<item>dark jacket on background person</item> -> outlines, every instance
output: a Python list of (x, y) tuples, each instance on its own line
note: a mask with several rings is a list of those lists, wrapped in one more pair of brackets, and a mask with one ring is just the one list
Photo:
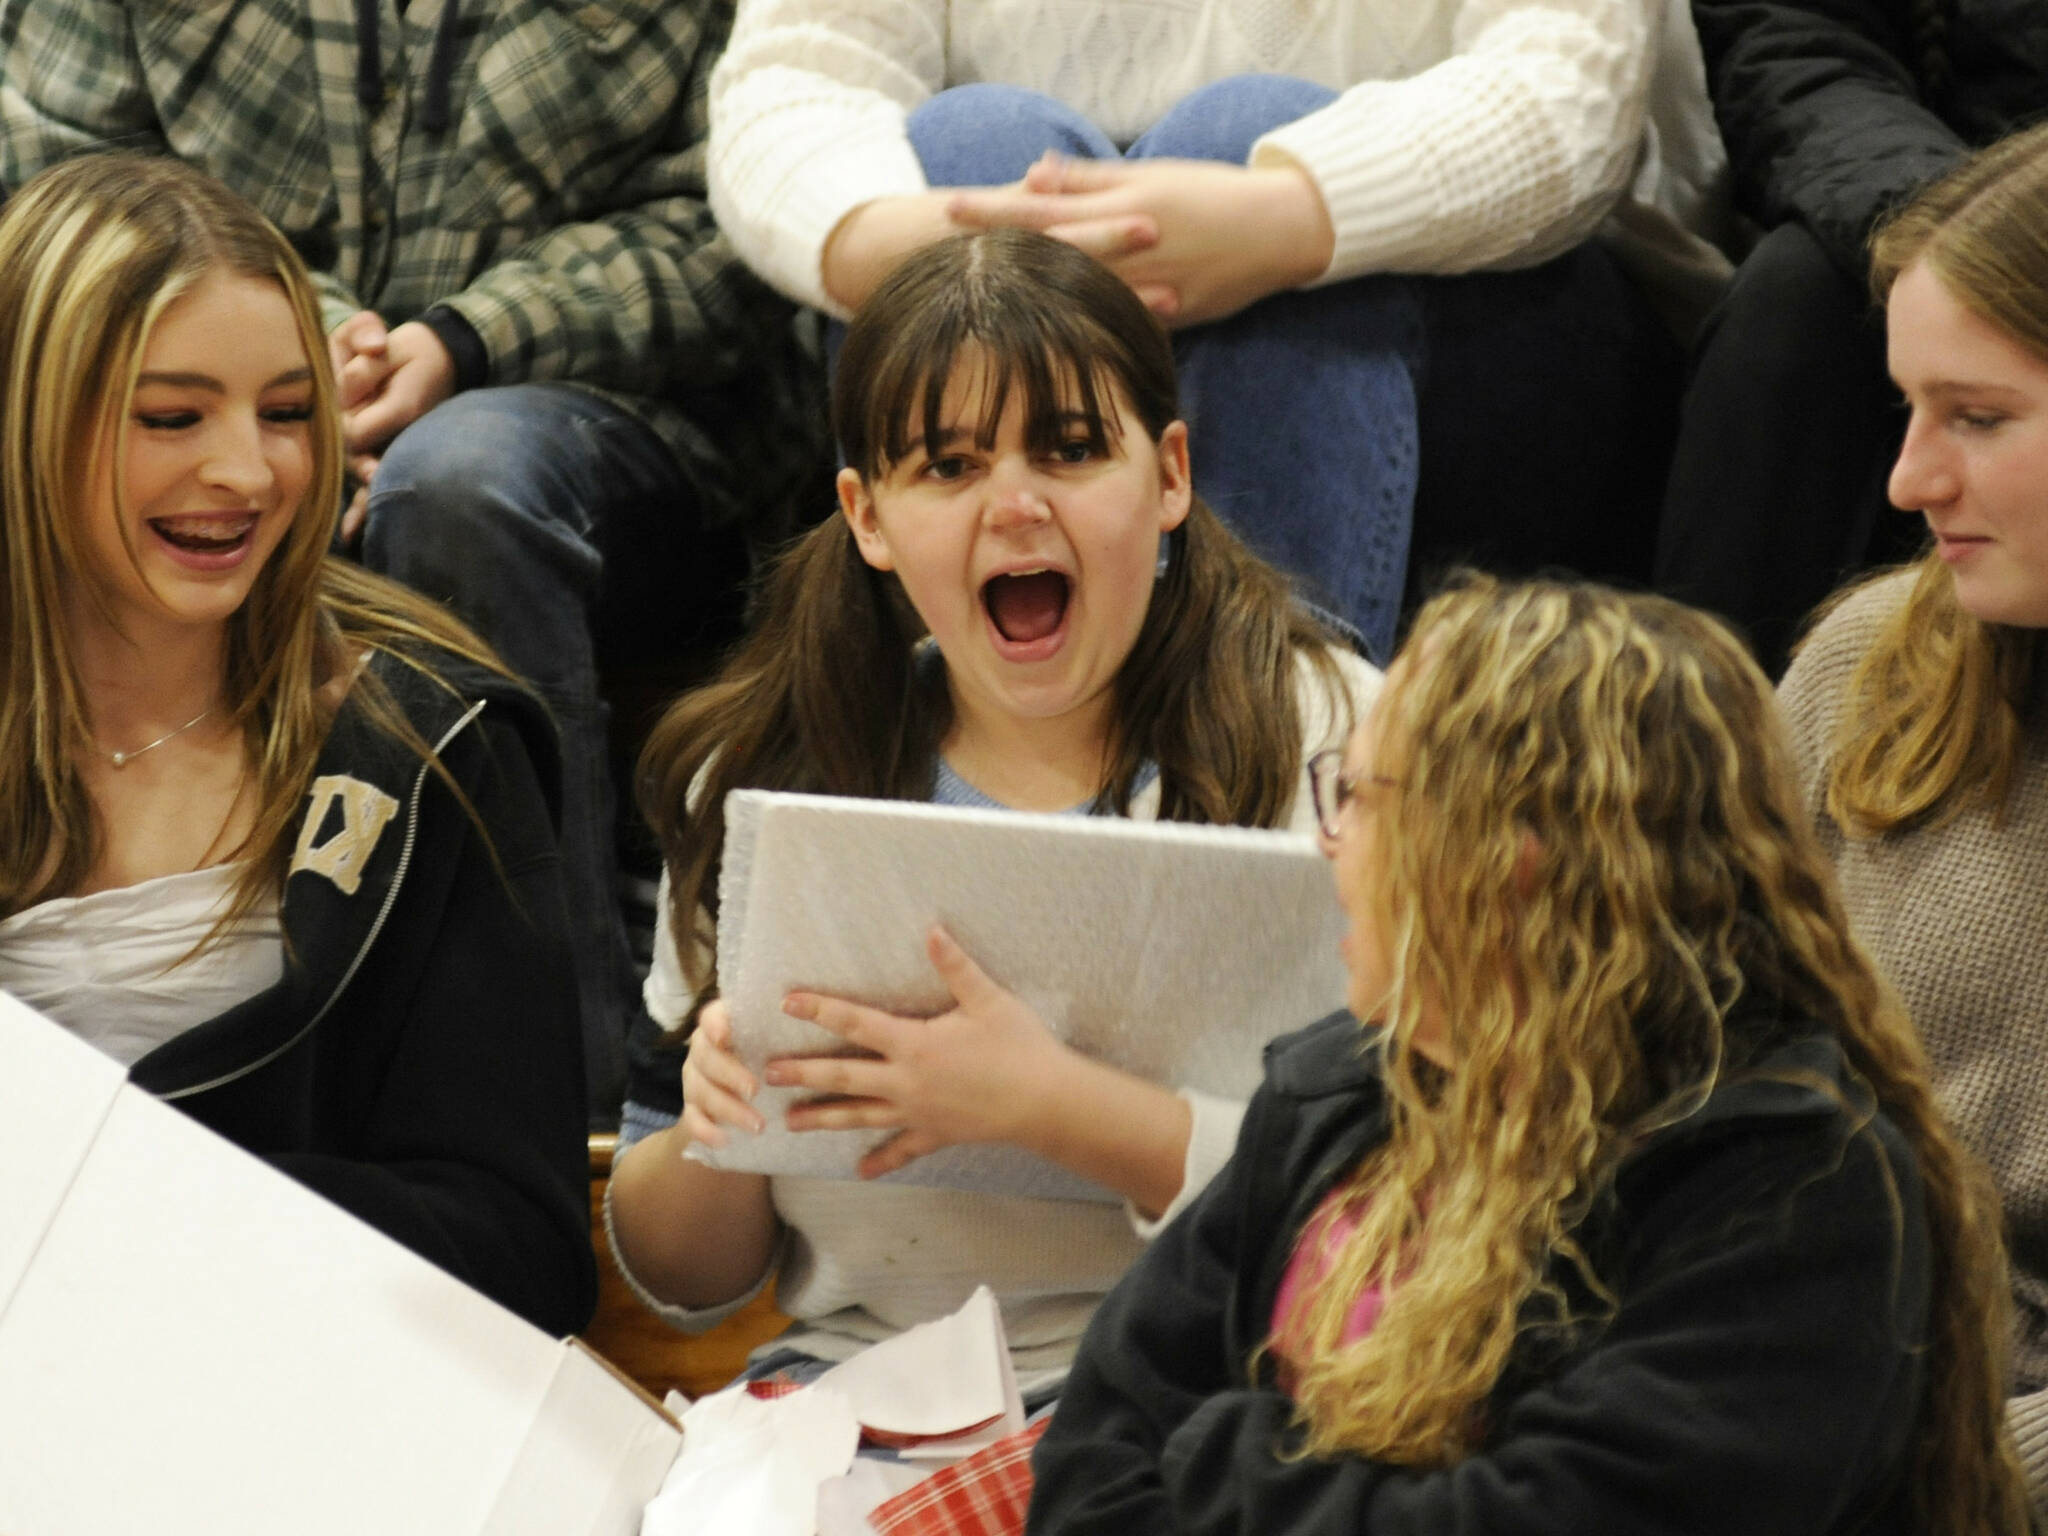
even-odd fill
[(461, 692), (457, 697), (386, 655), (370, 664), (469, 799), (476, 821), (418, 756), (344, 703), (320, 755), (282, 899), (285, 971), (277, 985), (164, 1043), (134, 1064), (132, 1079), (552, 1334), (578, 1330), (594, 1308), (595, 1272), (589, 1237), (582, 1059), (551, 806), (559, 776), (552, 729), (540, 705), (516, 684), (437, 654), (431, 664)]
[(1858, 289), (1867, 281), (1867, 238), (1878, 217), (1974, 150), (2048, 114), (2048, 5), (2039, 0), (1692, 0), (1711, 95), (1728, 154), (1739, 211), (1766, 230), (1792, 220), (1806, 227)]
[(1298, 1235), (1322, 1199), (1388, 1132), (1379, 1068), (1344, 1014), (1270, 1045), (1265, 1083), (1250, 1106), (1235, 1157), (1197, 1203), (1156, 1240), (1098, 1311), (1034, 1462), (1033, 1536), (1343, 1533), (1348, 1536), (1630, 1532), (1636, 1536), (1903, 1533), (1912, 1528), (1904, 1455), (1924, 1408), (1921, 1356), (1929, 1309), (1928, 1239), (1915, 1160), (1881, 1114), (1857, 1130), (1865, 1092), (1826, 1033), (1794, 1033), (1685, 1120), (1653, 1134), (1630, 1155), (1578, 1236), (1620, 1304), (1610, 1320), (1569, 1338), (1545, 1327), (1528, 1330), (1487, 1404), (1488, 1427), (1475, 1453), (1444, 1469), (1403, 1468), (1356, 1457), (1290, 1459), (1292, 1401), (1276, 1384), (1271, 1354), (1247, 1363), (1269, 1332), (1276, 1292)]

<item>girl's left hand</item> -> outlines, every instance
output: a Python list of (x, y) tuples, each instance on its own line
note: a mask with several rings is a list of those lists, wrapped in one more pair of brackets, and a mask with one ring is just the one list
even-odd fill
[(770, 1085), (802, 1087), (824, 1097), (791, 1107), (786, 1118), (791, 1130), (893, 1128), (897, 1133), (870, 1151), (858, 1165), (861, 1178), (878, 1177), (950, 1143), (1021, 1141), (1073, 1054), (1019, 998), (995, 984), (942, 927), (935, 925), (928, 935), (928, 955), (957, 1006), (931, 1019), (905, 1017), (842, 999), (794, 992), (785, 1001), (784, 1012), (818, 1024), (870, 1055), (784, 1058), (768, 1063), (764, 1076)]

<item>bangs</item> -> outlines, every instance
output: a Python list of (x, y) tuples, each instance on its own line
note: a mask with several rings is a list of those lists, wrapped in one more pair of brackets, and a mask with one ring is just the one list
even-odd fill
[(1096, 453), (1109, 453), (1119, 444), (1113, 387), (1100, 363), (1089, 366), (1082, 337), (1059, 334), (1053, 325), (1027, 327), (1041, 334), (990, 336), (963, 316), (921, 345), (907, 344), (888, 359), (872, 399), (876, 417), (867, 433), (872, 462), (862, 467), (865, 473), (885, 473), (916, 445), (930, 458), (944, 453), (949, 433), (968, 427), (968, 420), (945, 420), (946, 396), (958, 377), (973, 379), (975, 387), (966, 409), (976, 448), (990, 449), (1013, 394), (1022, 391), (1025, 445), (1034, 454), (1049, 454), (1082, 431)]
[[(985, 449), (993, 444), (998, 423), (1021, 389), (1026, 443), (1032, 452), (1050, 452), (1082, 433), (1097, 453), (1115, 450), (1124, 409), (1155, 441), (1180, 414), (1171, 345), (1165, 330), (1123, 280), (1084, 252), (1033, 231), (999, 230), (952, 236), (906, 258), (852, 319), (842, 343), (832, 385), (832, 423), (843, 463), (864, 479), (898, 464), (914, 445), (942, 454), (948, 431), (969, 434)], [(942, 421), (948, 388), (972, 383), (969, 420)]]

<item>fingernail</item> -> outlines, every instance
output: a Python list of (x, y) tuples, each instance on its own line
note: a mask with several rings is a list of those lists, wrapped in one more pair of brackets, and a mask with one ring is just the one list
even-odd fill
[(795, 1075), (791, 1070), (779, 1064), (769, 1064), (765, 1069), (766, 1081), (773, 1086), (788, 1086), (795, 1082)]

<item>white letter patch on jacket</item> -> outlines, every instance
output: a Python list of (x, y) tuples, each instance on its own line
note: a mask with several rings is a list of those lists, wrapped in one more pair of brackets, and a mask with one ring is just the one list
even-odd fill
[[(325, 775), (314, 780), (309, 793), (310, 803), (288, 874), (306, 870), (330, 878), (344, 894), (354, 895), (359, 888), (364, 868), (382, 833), (399, 809), (399, 801), (372, 785), (346, 775)], [(313, 843), (337, 798), (342, 808), (342, 826), (318, 847)]]

